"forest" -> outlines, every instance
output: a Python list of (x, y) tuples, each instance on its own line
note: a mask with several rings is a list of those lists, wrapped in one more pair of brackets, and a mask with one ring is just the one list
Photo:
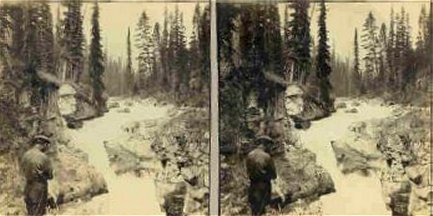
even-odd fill
[[(155, 22), (155, 18), (148, 15), (148, 9), (156, 6), (143, 4), (143, 9), (137, 18), (117, 31), (126, 32), (122, 42), (124, 49), (119, 55), (118, 50), (110, 50), (112, 36), (103, 32), (113, 26), (105, 24), (109, 4), (76, 0), (68, 0), (56, 3), (48, 1), (0, 2), (0, 174), (7, 177), (0, 190), (9, 192), (0, 195), (0, 214), (24, 214), (23, 188), (24, 180), (18, 165), (24, 152), (30, 149), (31, 140), (36, 135), (43, 134), (55, 144), (50, 147), (49, 156), (55, 165), (54, 180), (50, 182), (50, 196), (56, 199), (56, 204), (62, 204), (103, 194), (104, 204), (97, 200), (89, 205), (100, 205), (93, 214), (113, 214), (112, 209), (106, 208), (107, 196), (117, 196), (120, 189), (107, 188), (107, 182), (119, 182), (126, 178), (111, 174), (116, 172), (117, 161), (110, 160), (115, 156), (126, 155), (119, 166), (127, 167), (129, 161), (142, 161), (127, 170), (137, 176), (128, 177), (131, 182), (139, 182), (136, 190), (151, 187), (155, 195), (150, 197), (152, 208), (147, 209), (141, 205), (124, 206), (121, 200), (115, 203), (122, 212), (153, 214), (168, 210), (159, 201), (167, 197), (157, 197), (155, 190), (163, 194), (173, 192), (162, 186), (157, 187), (152, 182), (164, 173), (166, 179), (159, 179), (159, 184), (166, 184), (174, 176), (180, 176), (180, 169), (167, 170), (161, 167), (145, 175), (140, 174), (144, 158), (158, 165), (162, 156), (171, 158), (173, 164), (178, 160), (190, 161), (192, 156), (187, 150), (190, 145), (196, 145), (194, 155), (196, 160), (183, 166), (197, 182), (186, 191), (187, 180), (180, 179), (182, 201), (165, 201), (178, 206), (177, 211), (183, 211), (184, 202), (189, 211), (207, 211), (206, 195), (208, 191), (207, 173), (208, 147), (207, 133), (210, 73), (210, 10), (208, 5), (196, 3), (187, 6), (193, 11), (191, 24), (185, 24), (183, 11), (186, 7), (179, 8), (177, 4), (171, 4), (169, 8), (163, 4), (158, 5), (164, 12), (163, 23)], [(53, 213), (82, 214), (90, 209), (87, 205), (77, 205)], [(135, 142), (146, 143), (142, 149), (131, 149), (138, 154), (147, 154), (151, 156), (142, 157), (123, 153), (124, 149), (135, 147)], [(132, 125), (146, 125), (146, 137), (153, 139), (144, 141), (138, 132), (128, 128)], [(178, 142), (180, 137), (190, 142), (182, 150), (172, 149), (177, 146), (168, 142)], [(124, 142), (107, 147), (105, 143), (114, 140), (115, 136), (131, 138)], [(186, 197), (198, 189), (203, 196), (198, 201)], [(90, 160), (100, 154), (110, 159), (96, 161), (96, 165)], [(98, 163), (113, 169), (98, 169)], [(96, 136), (107, 132), (107, 125), (114, 133)], [(138, 181), (141, 177), (152, 181)], [(134, 195), (140, 198), (144, 193)], [(182, 112), (176, 109), (183, 106)], [(97, 147), (96, 151), (88, 150)], [(106, 152), (115, 154), (110, 156)]]
[[(237, 215), (250, 214), (248, 195), (250, 180), (245, 167), (246, 155), (256, 148), (254, 140), (264, 135), (273, 141), (268, 153), (275, 163), (277, 178), (271, 181), (272, 194), (265, 214), (300, 215), (324, 215), (385, 214), (399, 215), (422, 214), (427, 211), (428, 198), (420, 193), (429, 191), (427, 181), (414, 181), (415, 176), (422, 178), (426, 177), (427, 164), (423, 162), (429, 155), (428, 117), (430, 104), (432, 41), (432, 9), (425, 6), (420, 6), (419, 17), (413, 18), (413, 6), (410, 14), (405, 8), (413, 5), (402, 3), (398, 9), (390, 4), (390, 14), (379, 13), (389, 5), (378, 3), (347, 3), (347, 13), (338, 10), (346, 10), (345, 3), (300, 0), (287, 3), (280, 3), (271, 1), (258, 3), (217, 3), (219, 91), (219, 145), (221, 157), (220, 180), (221, 213), (225, 215)], [(343, 33), (334, 30), (346, 19), (358, 19), (360, 15), (358, 8), (370, 8), (363, 16), (362, 25), (342, 25), (339, 29), (346, 33), (349, 27), (351, 33), (343, 36), (351, 41), (350, 49), (341, 41)], [(418, 27), (410, 26), (410, 19), (417, 19)], [(389, 16), (389, 23), (380, 23), (378, 16), (382, 19)], [(371, 199), (359, 198), (367, 193), (371, 195)], [(350, 55), (344, 55), (344, 50), (349, 50)]]
[[(432, 37), (428, 27), (432, 25), (432, 11), (423, 6), (418, 17), (419, 31), (416, 38), (412, 38), (411, 28), (409, 24), (410, 14), (406, 12), (404, 6), (397, 12), (392, 9), (389, 23), (377, 23), (375, 16), (372, 12), (366, 15), (363, 26), (353, 26), (353, 56), (343, 57), (336, 54), (335, 47), (331, 47), (328, 36), (334, 32), (328, 32), (326, 21), (327, 9), (323, 0), (319, 9), (318, 23), (310, 23), (312, 12), (309, 1), (303, 0), (288, 4), (269, 3), (257, 4), (218, 4), (218, 48), (220, 87), (220, 105), (221, 130), (234, 132), (229, 134), (240, 134), (234, 131), (244, 130), (248, 108), (253, 97), (257, 102), (257, 106), (265, 110), (274, 107), (268, 103), (285, 90), (274, 86), (293, 84), (304, 86), (322, 105), (325, 110), (333, 111), (333, 98), (340, 96), (368, 97), (380, 95), (385, 98), (399, 102), (427, 105), (425, 98), (430, 76), (429, 72)], [(317, 42), (312, 39), (310, 25), (318, 25)], [(279, 7), (284, 7), (283, 17), (280, 18)], [(230, 136), (222, 139), (234, 140)], [(236, 120), (231, 117), (240, 116)]]
[[(49, 102), (49, 95), (62, 83), (70, 83), (83, 89), (89, 96), (89, 103), (96, 108), (98, 115), (102, 115), (106, 110), (106, 101), (109, 96), (152, 96), (200, 107), (207, 106), (207, 95), (209, 91), (209, 42), (210, 38), (209, 15), (209, 7), (202, 8), (197, 4), (195, 8), (191, 38), (186, 38), (183, 14), (176, 8), (174, 12), (165, 11), (164, 23), (151, 24), (144, 10), (137, 20), (137, 27), (132, 30), (128, 28), (128, 35), (125, 39), (127, 59), (115, 59), (109, 55), (109, 50), (103, 47), (103, 40), (100, 33), (101, 29), (99, 22), (99, 8), (97, 4), (93, 7), (91, 38), (87, 40), (83, 31), (83, 21), (82, 2), (78, 0), (62, 2), (62, 15), (59, 4), (57, 11), (57, 20), (53, 20), (49, 2), (27, 3), (2, 4), (0, 8), (1, 92), (2, 110), (3, 130), (15, 133), (13, 122), (17, 119), (23, 109), (36, 108), (39, 114)], [(131, 51), (134, 47), (137, 51), (137, 56), (131, 56)], [(132, 63), (137, 61), (137, 69)]]

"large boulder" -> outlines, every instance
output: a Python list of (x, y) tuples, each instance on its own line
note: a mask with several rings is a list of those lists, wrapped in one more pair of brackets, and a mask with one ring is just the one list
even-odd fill
[[(276, 157), (275, 162), (278, 177), (274, 189), (274, 198), (278, 201), (282, 198), (281, 203), (279, 203), (280, 207), (290, 203), (292, 203), (300, 199), (314, 199), (329, 193), (335, 192), (335, 189), (333, 181), (329, 173), (322, 167), (316, 164), (316, 155), (307, 149), (293, 147), (284, 156)], [(280, 197), (282, 193), (284, 197)]]
[(333, 111), (314, 96), (314, 94), (306, 90), (302, 87), (298, 85), (288, 85), (285, 91), (285, 107), (287, 115), (291, 117), (297, 126), (297, 128), (305, 129), (309, 127), (309, 122), (311, 121), (320, 119), (328, 116)]
[[(74, 128), (81, 127), (81, 125), (79, 122), (97, 117), (100, 113), (93, 102), (90, 86), (66, 83), (60, 86), (58, 92), (59, 99), (58, 103), (61, 115), (64, 116), (68, 127)], [(108, 98), (105, 94), (104, 97), (106, 99)]]
[(105, 148), (109, 156), (110, 164), (117, 174), (131, 173), (141, 176), (144, 171), (154, 176), (156, 185), (157, 195), (162, 210), (168, 214), (179, 215), (185, 213), (189, 215), (206, 215), (208, 210), (209, 190), (209, 148), (208, 115), (207, 110), (196, 108), (175, 108), (167, 112), (170, 118), (165, 118), (141, 121), (137, 122), (131, 122), (121, 126), (126, 135), (112, 140), (105, 141)]
[(359, 122), (350, 126), (350, 132), (340, 139), (331, 143), (338, 163), (344, 173), (359, 172), (363, 174), (368, 174), (374, 171), (380, 179), (386, 204), (391, 211), (396, 215), (426, 215), (428, 207), (426, 204), (432, 200), (428, 187), (428, 175), (429, 159), (431, 155), (429, 147), (429, 113), (425, 110), (415, 110), (411, 112), (402, 112), (398, 115), (394, 115), (388, 118), (379, 120), (374, 120), (367, 122)]
[[(267, 212), (277, 211), (281, 214), (295, 213), (295, 209), (299, 207), (303, 200), (317, 200), (322, 195), (335, 192), (335, 187), (330, 175), (320, 166), (316, 162), (315, 154), (308, 150), (301, 147), (292, 147), (286, 154), (273, 156), (277, 172), (277, 179), (273, 181), (272, 196), (271, 203)], [(224, 182), (221, 186), (221, 210), (223, 215), (246, 215), (251, 214), (248, 205), (248, 193), (249, 181), (245, 165), (245, 161), (236, 156), (231, 155), (226, 157), (221, 158), (220, 175), (220, 182)]]
[(49, 183), (51, 195), (56, 199), (57, 204), (61, 204), (81, 200), (89, 199), (94, 196), (108, 192), (106, 183), (102, 175), (93, 167), (88, 165), (87, 156), (85, 153), (78, 149), (69, 146), (59, 145), (58, 152), (54, 162), (55, 178)]

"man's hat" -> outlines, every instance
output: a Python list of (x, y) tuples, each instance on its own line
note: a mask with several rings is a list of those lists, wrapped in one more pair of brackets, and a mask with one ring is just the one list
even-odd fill
[(32, 141), (35, 142), (42, 142), (51, 143), (50, 139), (46, 136), (44, 135), (37, 135), (33, 137)]
[(273, 144), (274, 140), (273, 142), (273, 139), (268, 136), (264, 135), (262, 135), (258, 137), (255, 139), (255, 143), (256, 145), (265, 144), (263, 145)]
[(258, 108), (254, 107), (251, 107), (247, 109), (246, 114), (247, 122), (251, 122), (262, 121), (263, 119), (262, 114)]

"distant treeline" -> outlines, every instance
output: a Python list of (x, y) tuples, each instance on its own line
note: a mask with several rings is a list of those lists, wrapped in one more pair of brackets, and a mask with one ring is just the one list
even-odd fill
[(193, 16), (193, 26), (191, 38), (186, 37), (183, 15), (176, 5), (174, 13), (168, 13), (166, 8), (164, 15), (164, 22), (161, 26), (158, 22), (152, 26), (145, 11), (143, 11), (139, 19), (135, 32), (135, 45), (137, 54), (136, 59), (138, 63), (138, 68), (133, 69), (131, 61), (131, 43), (130, 34), (128, 34), (127, 42), (128, 52), (128, 60), (126, 65), (128, 77), (125, 80), (130, 83), (126, 86), (132, 86), (132, 94), (159, 94), (168, 99), (172, 99), (178, 102), (187, 102), (201, 106), (207, 104), (209, 100), (208, 96), (210, 81), (210, 15), (209, 6), (202, 7), (197, 3)]
[[(352, 93), (359, 94), (401, 92), (409, 93), (413, 91), (427, 91), (429, 76), (428, 67), (431, 62), (433, 37), (431, 31), (433, 19), (431, 8), (429, 14), (423, 5), (418, 20), (418, 30), (416, 40), (412, 39), (412, 29), (409, 24), (410, 14), (406, 12), (403, 6), (398, 14), (391, 8), (390, 21), (388, 25), (384, 23), (378, 26), (374, 15), (371, 11), (367, 16), (363, 25), (360, 38), (356, 27), (354, 31), (354, 46), (353, 65), (350, 72), (347, 76), (351, 75), (351, 79), (353, 84), (353, 89)], [(364, 51), (364, 55), (360, 56), (360, 48)]]

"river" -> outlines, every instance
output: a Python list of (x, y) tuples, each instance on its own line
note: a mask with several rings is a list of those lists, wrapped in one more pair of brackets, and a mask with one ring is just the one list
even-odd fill
[[(374, 175), (367, 177), (356, 174), (343, 175), (337, 165), (337, 162), (330, 141), (342, 138), (348, 130), (349, 126), (354, 122), (365, 121), (387, 117), (391, 115), (392, 111), (392, 107), (381, 106), (379, 100), (371, 100), (367, 102), (363, 102), (357, 108), (359, 113), (345, 113), (343, 109), (339, 109), (329, 117), (313, 122), (309, 129), (299, 131), (299, 136), (305, 147), (315, 153), (317, 157), (317, 162), (329, 172), (335, 184), (336, 192), (321, 197), (323, 214), (328, 215), (389, 215), (392, 213), (386, 209), (382, 193), (381, 183), (378, 178)], [(346, 104), (350, 105), (354, 101), (346, 100)], [(345, 100), (340, 98), (338, 101)]]
[[(125, 135), (121, 128), (125, 124), (130, 122), (163, 118), (167, 116), (168, 111), (171, 106), (154, 106), (154, 100), (146, 100), (138, 102), (134, 102), (132, 107), (126, 106), (124, 100), (119, 100), (120, 108), (112, 109), (102, 117), (93, 119), (85, 122), (82, 128), (74, 130), (68, 129), (67, 131), (76, 146), (88, 154), (90, 164), (94, 166), (105, 178), (109, 192), (105, 194), (94, 197), (91, 200), (65, 210), (64, 214), (78, 214), (121, 215), (163, 215), (157, 199), (155, 183), (152, 174), (146, 175), (139, 178), (131, 174), (116, 175), (113, 169), (110, 168), (108, 156), (104, 147), (104, 141), (111, 140)], [(126, 107), (130, 108), (130, 112), (118, 112), (118, 110)]]

